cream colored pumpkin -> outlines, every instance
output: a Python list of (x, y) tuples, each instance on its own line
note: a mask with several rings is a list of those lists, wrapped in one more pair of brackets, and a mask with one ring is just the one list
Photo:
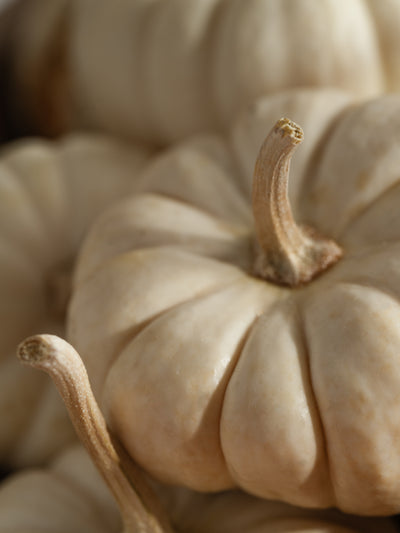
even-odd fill
[(40, 375), (22, 368), (15, 360), (15, 349), (21, 338), (39, 330), (60, 333), (64, 332), (64, 314), (68, 296), (69, 276), (78, 247), (90, 222), (107, 204), (125, 195), (131, 190), (135, 175), (149, 157), (145, 150), (99, 136), (72, 136), (56, 143), (28, 140), (9, 145), (0, 152), (0, 424), (0, 463), (23, 465), (40, 463), (73, 436), (57, 396)]
[(218, 495), (204, 495), (184, 489), (167, 487), (156, 483), (133, 464), (107, 430), (104, 419), (93, 396), (83, 364), (77, 352), (63, 340), (53, 335), (38, 335), (27, 339), (19, 346), (18, 354), (24, 363), (49, 373), (62, 396), (77, 432), (118, 503), (122, 525), (118, 519), (118, 513), (84, 450), (75, 447), (65, 452), (54, 462), (51, 469), (19, 474), (0, 487), (0, 530), (4, 533), (24, 533), (28, 531), (55, 533), (69, 532), (79, 533), (100, 532), (149, 533), (275, 533), (324, 533), (396, 533), (395, 524), (388, 519), (354, 517), (335, 511), (306, 510), (255, 498), (239, 491), (226, 492)]
[(358, 97), (371, 96), (386, 90), (396, 90), (400, 88), (399, 37), (400, 2), (396, 0), (280, 0), (201, 0), (143, 0), (127, 2), (122, 0), (25, 0), (20, 2), (10, 29), (9, 55), (10, 79), (15, 81), (10, 92), (21, 115), (30, 117), (33, 127), (39, 122), (46, 131), (62, 131), (77, 124), (94, 127), (161, 145), (201, 131), (226, 129), (235, 113), (258, 97), (270, 92), (300, 86), (333, 86), (351, 91)]
[(73, 447), (58, 456), (49, 468), (22, 470), (6, 479), (0, 486), (0, 530), (5, 533), (25, 533), (29, 532), (44, 533), (119, 533), (121, 524), (118, 510), (105, 485), (85, 451), (79, 447)]
[[(400, 306), (399, 249), (400, 225), (400, 95), (390, 95), (359, 106), (348, 105), (344, 97), (333, 92), (299, 91), (264, 99), (238, 121), (227, 139), (190, 141), (160, 156), (146, 170), (141, 179), (157, 193), (134, 196), (107, 211), (92, 228), (80, 255), (69, 313), (68, 337), (82, 356), (109, 423), (133, 458), (160, 479), (202, 490), (219, 490), (237, 485), (256, 495), (311, 507), (335, 506), (359, 514), (389, 514), (400, 511), (400, 466), (398, 446), (400, 435)], [(293, 161), (291, 198), (296, 220), (310, 224), (315, 230), (339, 242), (344, 256), (315, 279), (296, 288), (282, 286), (251, 274), (256, 265), (254, 223), (248, 200), (252, 171), (262, 139), (279, 115), (288, 113), (304, 126), (306, 140)], [(289, 127), (281, 126), (266, 144), (279, 143), (275, 152), (263, 147), (256, 177), (287, 163), (278, 140), (298, 142)], [(266, 204), (256, 218), (258, 232), (267, 207), (284, 214), (288, 208)], [(290, 253), (298, 260), (296, 245)]]

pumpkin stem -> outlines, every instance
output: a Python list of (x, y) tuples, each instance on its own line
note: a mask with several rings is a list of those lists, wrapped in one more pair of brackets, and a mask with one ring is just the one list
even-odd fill
[(298, 125), (286, 118), (282, 118), (276, 123), (262, 145), (256, 162), (253, 181), (253, 211), (257, 241), (257, 253), (254, 267), (256, 275), (275, 283), (295, 287), (308, 282), (337, 261), (342, 256), (342, 250), (335, 242), (318, 235), (313, 229), (297, 225), (293, 217), (288, 197), (288, 183), (290, 163), (293, 153), (304, 137), (303, 131)]
[(72, 346), (62, 339), (53, 335), (36, 335), (26, 339), (18, 346), (18, 355), (23, 363), (46, 372), (50, 375), (58, 389), (66, 406), (77, 433), (108, 485), (120, 508), (124, 526), (124, 533), (173, 533), (168, 521), (160, 508), (140, 468), (128, 459), (127, 455), (113, 439), (107, 429), (105, 421), (92, 392), (85, 367), (79, 355)]

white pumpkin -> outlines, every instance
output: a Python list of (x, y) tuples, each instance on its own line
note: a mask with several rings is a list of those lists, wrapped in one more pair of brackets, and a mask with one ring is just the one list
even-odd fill
[(36, 464), (44, 460), (64, 443), (72, 438), (72, 431), (57, 397), (40, 375), (22, 368), (15, 360), (15, 349), (21, 338), (39, 329), (61, 334), (64, 330), (65, 309), (69, 293), (69, 281), (71, 269), (81, 240), (93, 218), (109, 203), (125, 195), (131, 190), (135, 175), (147, 161), (148, 153), (143, 149), (104, 137), (75, 135), (58, 142), (46, 142), (32, 139), (9, 145), (0, 152), (0, 432), (0, 463), (16, 465)]
[(164, 144), (197, 132), (225, 129), (239, 110), (264, 94), (300, 86), (332, 86), (351, 91), (356, 97), (368, 97), (386, 90), (396, 90), (400, 88), (399, 38), (400, 2), (396, 0), (275, 0), (133, 0), (22, 0), (18, 6), (8, 45), (10, 77), (14, 82), (10, 91), (22, 118), (28, 116), (33, 126), (39, 123), (46, 132), (58, 132), (82, 124), (158, 144)]
[(124, 533), (228, 533), (356, 533), (396, 533), (395, 524), (388, 519), (354, 517), (333, 510), (321, 511), (301, 509), (252, 497), (240, 491), (227, 492), (216, 495), (205, 495), (183, 489), (163, 486), (149, 479), (128, 457), (109, 433), (90, 388), (87, 375), (77, 352), (67, 343), (58, 337), (50, 335), (39, 335), (27, 339), (19, 346), (18, 353), (24, 363), (45, 371), (51, 376), (63, 397), (76, 430), (103, 476), (120, 508), (122, 527), (119, 523), (115, 507), (105, 493), (103, 485), (82, 449), (75, 448), (64, 453), (48, 470), (23, 473), (5, 483), (0, 489), (0, 530), (5, 533), (25, 533), (34, 527), (37, 533), (89, 532), (114, 533), (123, 529)]
[(5, 533), (25, 533), (29, 532), (42, 533), (119, 533), (121, 529), (121, 522), (118, 510), (108, 490), (85, 450), (77, 446), (62, 453), (46, 468), (29, 468), (12, 475), (0, 484), (0, 530)]
[[(389, 95), (362, 105), (348, 105), (341, 95), (303, 91), (265, 99), (236, 124), (229, 139), (189, 141), (157, 158), (142, 175), (144, 185), (157, 193), (137, 195), (106, 211), (92, 228), (80, 254), (69, 312), (68, 336), (84, 360), (109, 424), (132, 457), (161, 480), (207, 491), (239, 486), (258, 496), (310, 507), (336, 506), (356, 514), (390, 514), (400, 511), (400, 463), (397, 444), (400, 433), (400, 306), (399, 249), (400, 227), (400, 95)], [(294, 158), (292, 200), (295, 220), (311, 225), (314, 230), (338, 242), (338, 246), (295, 226), (286, 199), (288, 162), (301, 136), (300, 130), (288, 122), (279, 123), (260, 152), (255, 173), (253, 220), (248, 197), (250, 177), (249, 162), (260, 147), (259, 126), (268, 131), (277, 115), (288, 112), (311, 133), (306, 157)]]

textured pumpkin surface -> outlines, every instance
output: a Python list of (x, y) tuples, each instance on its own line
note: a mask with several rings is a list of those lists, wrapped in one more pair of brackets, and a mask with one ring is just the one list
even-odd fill
[(229, 0), (140, 0), (132, 2), (100, 0), (25, 0), (16, 14), (9, 51), (10, 77), (15, 80), (11, 95), (19, 95), (17, 102), (27, 104), (21, 113), (27, 113), (35, 124), (38, 120), (45, 129), (58, 131), (78, 125), (92, 126), (154, 143), (166, 143), (196, 132), (226, 128), (235, 113), (256, 98), (269, 92), (300, 86), (331, 86), (349, 90), (359, 97), (371, 96), (386, 90), (397, 90), (400, 86), (398, 21), (400, 16), (400, 2), (396, 0), (309, 0)]
[[(91, 230), (79, 260), (69, 314), (69, 338), (85, 360), (94, 389), (111, 425), (131, 455), (159, 479), (204, 490), (218, 490), (237, 485), (256, 495), (306, 506), (321, 507), (336, 505), (344, 510), (364, 514), (389, 514), (400, 510), (400, 465), (397, 445), (400, 435), (399, 392), (400, 386), (399, 227), (400, 97), (392, 94), (360, 106), (350, 106), (343, 95), (326, 91), (296, 91), (263, 100), (238, 121), (227, 139), (198, 138), (160, 156), (143, 172), (143, 187), (154, 192), (129, 198), (105, 213)], [(291, 290), (249, 275), (254, 259), (254, 231), (248, 197), (254, 160), (264, 135), (283, 113), (304, 125), (306, 141), (293, 159), (291, 196), (296, 220), (308, 223), (343, 246), (344, 256), (336, 265), (305, 286)]]
[(72, 433), (57, 394), (42, 376), (23, 367), (15, 360), (15, 348), (22, 338), (37, 331), (50, 331), (61, 334), (64, 330), (65, 307), (69, 294), (69, 280), (74, 258), (82, 238), (90, 222), (107, 203), (121, 197), (131, 190), (135, 174), (143, 165), (147, 157), (146, 151), (101, 137), (72, 136), (59, 143), (49, 143), (37, 140), (23, 141), (4, 148), (0, 154), (0, 372), (0, 462), (20, 465), (41, 462), (64, 442), (72, 438)]
[[(120, 533), (122, 529), (119, 512), (109, 492), (85, 451), (77, 446), (64, 451), (47, 469), (30, 469), (14, 475), (0, 485), (0, 528), (3, 533)], [(395, 533), (396, 527), (387, 519), (368, 519), (346, 515), (334, 511), (318, 512), (300, 509), (283, 504), (264, 501), (237, 491), (214, 496), (198, 494), (190, 491), (156, 486), (157, 494), (166, 508), (176, 533), (307, 533)], [(124, 533), (132, 533), (128, 528)]]
[(48, 469), (28, 469), (11, 476), (0, 485), (0, 529), (4, 533), (119, 533), (121, 524), (118, 510), (102, 479), (84, 450), (79, 447), (71, 447), (57, 458)]

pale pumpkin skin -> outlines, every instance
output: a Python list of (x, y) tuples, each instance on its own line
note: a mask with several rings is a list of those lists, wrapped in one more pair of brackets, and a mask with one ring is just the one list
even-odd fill
[(224, 130), (229, 126), (232, 116), (256, 98), (271, 92), (300, 86), (335, 87), (347, 90), (361, 98), (400, 88), (400, 38), (397, 26), (400, 15), (400, 0), (280, 0), (167, 0), (140, 0), (135, 2), (98, 0), (21, 0), (8, 46), (11, 69), (10, 78), (15, 81), (11, 94), (34, 124), (41, 123), (43, 130), (60, 132), (77, 125), (89, 126), (152, 143), (165, 144), (198, 132)]
[(0, 530), (5, 533), (26, 533), (30, 532), (41, 533), (118, 533), (122, 530), (118, 509), (102, 479), (84, 449), (79, 446), (73, 446), (59, 454), (47, 468), (29, 468), (7, 478), (0, 486)]
[(109, 203), (125, 195), (131, 190), (135, 175), (144, 165), (148, 157), (146, 150), (98, 135), (75, 135), (58, 142), (48, 142), (32, 139), (8, 145), (0, 153), (0, 409), (0, 463), (19, 466), (41, 463), (65, 443), (73, 439), (73, 432), (57, 395), (40, 374), (24, 369), (15, 359), (15, 348), (22, 338), (39, 330), (62, 334), (64, 330), (65, 307), (68, 299), (69, 279), (74, 260), (83, 235), (95, 216)]
[[(400, 432), (400, 329), (398, 244), (400, 223), (399, 219), (400, 97), (393, 94), (359, 106), (350, 105), (341, 93), (310, 91), (284, 93), (261, 101), (237, 121), (228, 139), (193, 139), (155, 159), (142, 175), (143, 185), (156, 193), (133, 196), (103, 214), (86, 238), (78, 264), (69, 313), (68, 337), (84, 359), (93, 387), (110, 425), (132, 457), (161, 480), (206, 491), (216, 491), (237, 485), (258, 496), (310, 507), (334, 506), (358, 514), (392, 514), (400, 510), (400, 465), (398, 447)], [(254, 263), (254, 230), (248, 195), (255, 158), (264, 136), (278, 117), (288, 114), (304, 126), (306, 140), (295, 155), (291, 172), (291, 196), (296, 220), (306, 222), (343, 247), (343, 256), (334, 266), (301, 288), (286, 288), (249, 275)]]
[[(63, 451), (46, 469), (26, 469), (10, 477), (0, 485), (0, 528), (3, 533), (72, 533), (135, 533), (139, 530), (123, 529), (118, 508), (102, 479), (83, 448), (76, 446)], [(334, 511), (322, 512), (309, 511), (278, 503), (264, 501), (237, 491), (229, 492), (215, 496), (199, 494), (185, 489), (169, 488), (160, 485), (154, 487), (159, 498), (166, 508), (177, 533), (354, 533), (396, 533), (396, 526), (388, 519), (372, 518), (368, 519), (346, 515)]]
[[(127, 454), (115, 436), (110, 433), (93, 393), (85, 367), (79, 354), (67, 341), (55, 335), (41, 334), (27, 337), (17, 348), (17, 356), (23, 364), (45, 372), (50, 376), (62, 398), (78, 436), (116, 501), (120, 512), (121, 525), (117, 528), (125, 533), (219, 533), (254, 533), (273, 532), (356, 533), (394, 532), (395, 528), (390, 519), (366, 518), (343, 514), (336, 510), (316, 511), (258, 499), (240, 491), (204, 495), (187, 489), (163, 485), (150, 478)], [(24, 525), (41, 524), (37, 532), (63, 529), (66, 509), (74, 514), (73, 519), (66, 519), (66, 523), (74, 522), (73, 531), (81, 531), (79, 524), (92, 512), (101, 500), (101, 515), (111, 512), (112, 518), (103, 522), (107, 529), (116, 523), (116, 514), (92, 468), (88, 470), (88, 458), (80, 448), (68, 450), (40, 479), (22, 475), (13, 485), (13, 480), (0, 491), (0, 527), (4, 532), (4, 522), (12, 526), (12, 532), (25, 531)], [(68, 494), (65, 485), (66, 480), (72, 493)], [(27, 507), (26, 515), (20, 502), (24, 502)], [(54, 517), (60, 506), (65, 507)], [(56, 527), (61, 517), (63, 523)]]

